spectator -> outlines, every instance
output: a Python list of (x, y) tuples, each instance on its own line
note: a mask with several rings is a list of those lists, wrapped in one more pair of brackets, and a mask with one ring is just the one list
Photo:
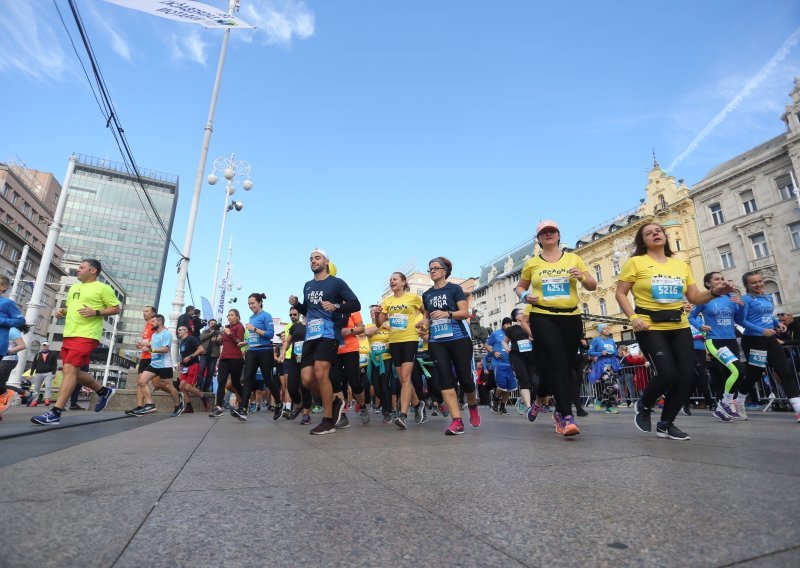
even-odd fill
[(200, 357), (200, 375), (197, 385), (198, 389), (204, 392), (210, 392), (220, 351), (220, 343), (218, 340), (221, 332), (217, 326), (216, 320), (211, 319), (208, 323), (208, 328), (203, 331), (200, 336), (200, 343), (203, 347), (205, 351)]
[(42, 342), (40, 350), (34, 358), (30, 369), (32, 377), (31, 381), (32, 385), (31, 392), (32, 398), (29, 407), (36, 407), (38, 404), (42, 382), (45, 386), (44, 401), (45, 406), (50, 406), (52, 394), (52, 382), (57, 369), (58, 355), (49, 351), (49, 342)]

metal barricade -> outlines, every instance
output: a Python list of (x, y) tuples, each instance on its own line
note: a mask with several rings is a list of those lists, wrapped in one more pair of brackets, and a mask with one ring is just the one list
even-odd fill
[[(642, 391), (653, 375), (650, 365), (641, 364), (643, 365), (622, 365), (617, 373), (617, 383), (619, 391), (619, 401), (634, 401), (641, 397)], [(592, 404), (600, 395), (595, 388), (599, 381), (593, 384), (589, 381), (588, 376), (591, 365), (589, 364), (584, 371), (580, 383), (580, 397), (586, 406)], [(635, 383), (640, 383), (638, 388)]]
[(763, 410), (765, 412), (772, 410), (776, 405), (789, 406), (788, 398), (784, 389), (784, 381), (794, 381), (800, 390), (800, 347), (796, 346), (784, 346), (783, 350), (788, 362), (790, 371), (793, 375), (789, 377), (778, 377), (775, 373), (772, 367), (767, 367), (763, 376), (754, 385), (755, 389), (760, 401), (764, 400), (768, 401)]

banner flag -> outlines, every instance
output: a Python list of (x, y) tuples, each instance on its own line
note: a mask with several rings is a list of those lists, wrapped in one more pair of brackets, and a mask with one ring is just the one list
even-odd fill
[(104, 0), (107, 2), (161, 17), (181, 22), (199, 24), (206, 28), (231, 28), (254, 29), (255, 27), (243, 21), (236, 16), (229, 16), (226, 10), (212, 6), (193, 0)]

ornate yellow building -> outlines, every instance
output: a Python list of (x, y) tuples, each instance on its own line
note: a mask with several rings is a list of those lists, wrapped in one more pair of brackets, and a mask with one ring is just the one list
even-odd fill
[[(631, 330), (614, 297), (617, 278), (621, 267), (631, 254), (634, 235), (640, 226), (653, 221), (664, 226), (672, 249), (676, 257), (689, 263), (690, 268), (699, 285), (705, 272), (702, 250), (695, 218), (694, 204), (689, 195), (689, 189), (683, 182), (667, 174), (654, 158), (654, 165), (649, 174), (645, 197), (641, 199), (639, 205), (588, 231), (580, 237), (575, 246), (574, 252), (580, 255), (589, 270), (598, 279), (598, 288), (593, 292), (587, 292), (579, 287), (579, 301), (584, 313), (593, 316), (602, 316), (598, 322), (608, 318), (620, 318), (617, 322), (611, 324), (614, 338), (619, 341), (634, 338)], [(586, 323), (587, 337), (597, 336), (596, 326), (591, 325), (591, 316)]]

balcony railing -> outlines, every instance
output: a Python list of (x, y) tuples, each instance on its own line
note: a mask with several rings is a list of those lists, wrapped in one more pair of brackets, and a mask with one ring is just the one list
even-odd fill
[(766, 256), (754, 259), (749, 262), (750, 268), (752, 270), (756, 270), (767, 267), (775, 265), (775, 259), (773, 255)]

